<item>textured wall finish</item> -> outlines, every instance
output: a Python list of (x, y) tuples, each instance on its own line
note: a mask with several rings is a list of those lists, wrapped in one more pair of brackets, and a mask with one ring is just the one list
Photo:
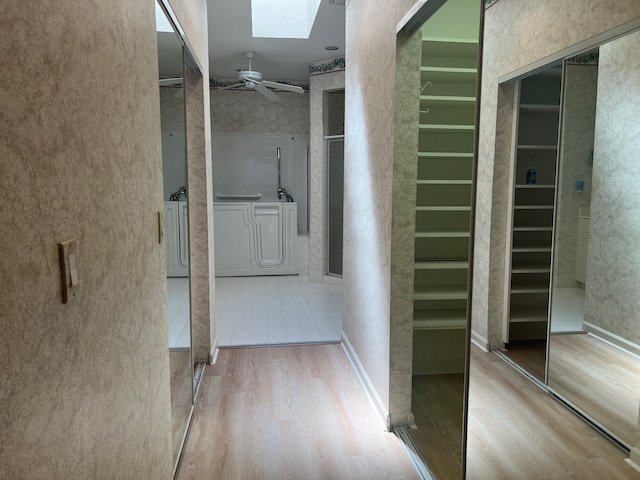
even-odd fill
[(309, 133), (309, 93), (300, 94), (284, 92), (276, 92), (281, 99), (279, 102), (272, 102), (258, 92), (252, 91), (223, 91), (211, 90), (211, 119), (213, 131), (224, 132), (280, 133), (284, 132)]
[(640, 208), (638, 153), (640, 149), (640, 101), (637, 90), (640, 80), (640, 33), (636, 33), (617, 40), (601, 47), (599, 68), (593, 179), (587, 272), (585, 316), (586, 321), (640, 346), (640, 323), (637, 316), (640, 311), (640, 252), (637, 245), (640, 234), (640, 224), (637, 219)]
[(309, 149), (309, 259), (308, 269), (310, 280), (315, 282), (322, 283), (324, 271), (324, 252), (323, 239), (325, 228), (324, 220), (325, 188), (324, 180), (325, 170), (325, 143), (324, 136), (328, 128), (328, 108), (329, 104), (326, 92), (345, 88), (345, 71), (339, 71), (320, 75), (315, 75), (310, 78), (309, 109), (310, 138)]
[(391, 370), (395, 373), (390, 378), (391, 403), (395, 404), (392, 421), (397, 424), (412, 424), (411, 406), (413, 351), (414, 284), (416, 205), (416, 185), (418, 166), (417, 157), (419, 133), (419, 101), (422, 40), (422, 31), (418, 30), (410, 36), (402, 35), (398, 37), (396, 68), (396, 90), (392, 217), (391, 250), (390, 323), (390, 354)]
[(160, 87), (161, 119), (161, 126), (162, 130), (173, 130), (184, 129), (185, 116), (184, 105), (184, 98), (176, 97), (176, 93), (182, 88), (168, 87)]
[(482, 88), (476, 233), (473, 321), (474, 337), (488, 338), (492, 346), (500, 346), (503, 315), (504, 279), (507, 215), (506, 193), (511, 188), (508, 176), (501, 173), (509, 170), (510, 150), (502, 150), (506, 143), (497, 141), (497, 132), (509, 128), (504, 124), (512, 122), (512, 114), (504, 115), (507, 111), (505, 102), (513, 101), (500, 94), (497, 82), (499, 77), (616, 26), (637, 18), (640, 14), (640, 4), (634, 0), (590, 0), (578, 9), (573, 1), (540, 0), (535, 2), (524, 0), (507, 0), (496, 3), (486, 10), (485, 39)]
[[(554, 250), (554, 279), (559, 280), (553, 284), (560, 287), (563, 279), (573, 281), (566, 286), (575, 286), (577, 243), (578, 245), (578, 207), (589, 207), (592, 187), (592, 167), (588, 164), (593, 149), (595, 122), (598, 69), (597, 65), (565, 65), (562, 119), (560, 145), (556, 231)], [(582, 194), (576, 194), (575, 183), (579, 180), (584, 181), (584, 190)]]
[(392, 199), (395, 77), (396, 43), (396, 24), (415, 2), (406, 0), (391, 3), (380, 0), (351, 0), (346, 7), (346, 58), (350, 59), (345, 78), (345, 186), (344, 225), (344, 315), (343, 330), (383, 402), (391, 413), (406, 411), (404, 397), (399, 408), (391, 403), (390, 382), (395, 375), (396, 358), (391, 359), (390, 346), (391, 205)]
[[(103, 1), (88, 0), (84, 2), (4, 2), (0, 27), (0, 81), (2, 85), (0, 126), (0, 191), (5, 202), (0, 212), (3, 233), (3, 259), (0, 263), (0, 386), (0, 478), (11, 479), (170, 478), (172, 469), (165, 252), (165, 245), (157, 242), (157, 213), (163, 210), (156, 33), (153, 2)], [(70, 303), (61, 304), (60, 276), (56, 242), (78, 238), (77, 266), (80, 283)]]

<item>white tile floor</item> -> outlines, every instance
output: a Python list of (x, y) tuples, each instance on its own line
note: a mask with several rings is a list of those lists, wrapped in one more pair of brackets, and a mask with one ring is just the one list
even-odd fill
[(167, 278), (167, 289), (169, 332), (169, 348), (188, 348), (190, 345), (190, 325), (189, 318), (190, 312), (189, 289), (189, 278)]
[(553, 333), (564, 332), (579, 332), (584, 331), (582, 324), (584, 317), (585, 295), (585, 290), (578, 287), (553, 288), (553, 294), (551, 324), (551, 330)]
[[(342, 328), (342, 288), (333, 285), (310, 283), (307, 277), (295, 276), (265, 276), (261, 277), (226, 277), (216, 278), (216, 309), (218, 346), (271, 345), (334, 342), (339, 342)], [(189, 335), (189, 278), (168, 278), (168, 297), (169, 343), (170, 348), (188, 347)]]
[(327, 342), (339, 342), (342, 328), (342, 293), (340, 287), (331, 285), (310, 283), (306, 277), (294, 276), (263, 276), (261, 277), (224, 277), (216, 279), (216, 314), (218, 321), (217, 331), (219, 346), (270, 345)]

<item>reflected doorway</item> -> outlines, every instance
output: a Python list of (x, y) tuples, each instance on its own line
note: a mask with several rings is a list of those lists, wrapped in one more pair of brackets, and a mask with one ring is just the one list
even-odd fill
[(344, 187), (344, 135), (326, 137), (327, 194), (327, 260), (326, 275), (342, 276), (343, 268), (343, 209)]

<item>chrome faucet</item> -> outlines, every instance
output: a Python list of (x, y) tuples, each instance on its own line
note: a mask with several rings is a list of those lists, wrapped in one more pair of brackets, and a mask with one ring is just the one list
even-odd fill
[(281, 199), (283, 195), (284, 196), (285, 196), (287, 200), (287, 202), (292, 202), (294, 201), (292, 195), (291, 195), (287, 192), (285, 188), (281, 187), (278, 187), (278, 199)]
[(276, 150), (277, 162), (278, 186), (277, 195), (280, 200), (284, 195), (288, 202), (294, 202), (293, 198), (286, 190), (286, 189), (281, 186), (281, 165), (280, 167), (281, 159), (281, 151), (279, 146)]
[(186, 192), (186, 190), (184, 186), (181, 186), (178, 191), (170, 194), (169, 200), (172, 201), (177, 201), (179, 200), (181, 195), (184, 196), (185, 201), (187, 197)]

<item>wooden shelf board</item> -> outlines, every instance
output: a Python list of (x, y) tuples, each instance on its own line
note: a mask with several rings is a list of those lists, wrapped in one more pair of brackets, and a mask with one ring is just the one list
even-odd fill
[(461, 330), (466, 329), (467, 325), (466, 318), (461, 319), (445, 319), (423, 320), (413, 320), (413, 330)]
[(550, 264), (521, 264), (512, 266), (512, 271), (511, 269), (512, 274), (517, 274), (540, 273), (550, 273)]
[(426, 291), (422, 291), (414, 292), (414, 301), (427, 300), (467, 300), (468, 294), (465, 286), (453, 285), (454, 286), (439, 285), (437, 286), (422, 287), (429, 289)]
[(511, 294), (519, 294), (542, 293), (547, 293), (549, 290), (549, 283), (533, 283), (531, 284), (517, 284), (511, 286)]
[(551, 246), (531, 245), (521, 245), (519, 246), (515, 246), (512, 248), (512, 252), (517, 253), (542, 253), (551, 252)]
[(438, 270), (461, 269), (468, 269), (469, 265), (468, 261), (416, 261), (414, 264), (414, 269), (419, 270)]
[(417, 180), (417, 185), (472, 185), (472, 180)]
[(450, 158), (473, 159), (473, 152), (418, 152), (418, 158)]
[(515, 205), (514, 208), (516, 210), (553, 210), (555, 206), (551, 205)]
[(420, 102), (428, 102), (448, 104), (442, 106), (453, 106), (457, 104), (468, 104), (469, 108), (475, 104), (476, 98), (475, 96), (465, 96), (443, 95), (419, 95)]
[(531, 184), (518, 184), (514, 187), (517, 189), (555, 189), (555, 185), (551, 185)]
[(464, 125), (442, 124), (420, 124), (419, 129), (424, 131), (445, 132), (473, 132), (474, 128), (474, 125)]
[(472, 207), (468, 206), (417, 206), (415, 211), (470, 211)]
[(547, 317), (548, 313), (546, 308), (531, 308), (527, 309), (516, 309), (511, 312), (509, 318), (510, 323), (538, 322), (547, 322)]
[(557, 145), (537, 145), (524, 144), (516, 146), (520, 150), (531, 150), (548, 151), (552, 151), (557, 150)]
[(553, 231), (553, 227), (541, 226), (533, 226), (529, 227), (514, 227), (513, 230), (515, 232), (549, 232)]
[(415, 235), (416, 238), (467, 238), (470, 236), (470, 232), (453, 231), (434, 231), (430, 232), (416, 232)]

